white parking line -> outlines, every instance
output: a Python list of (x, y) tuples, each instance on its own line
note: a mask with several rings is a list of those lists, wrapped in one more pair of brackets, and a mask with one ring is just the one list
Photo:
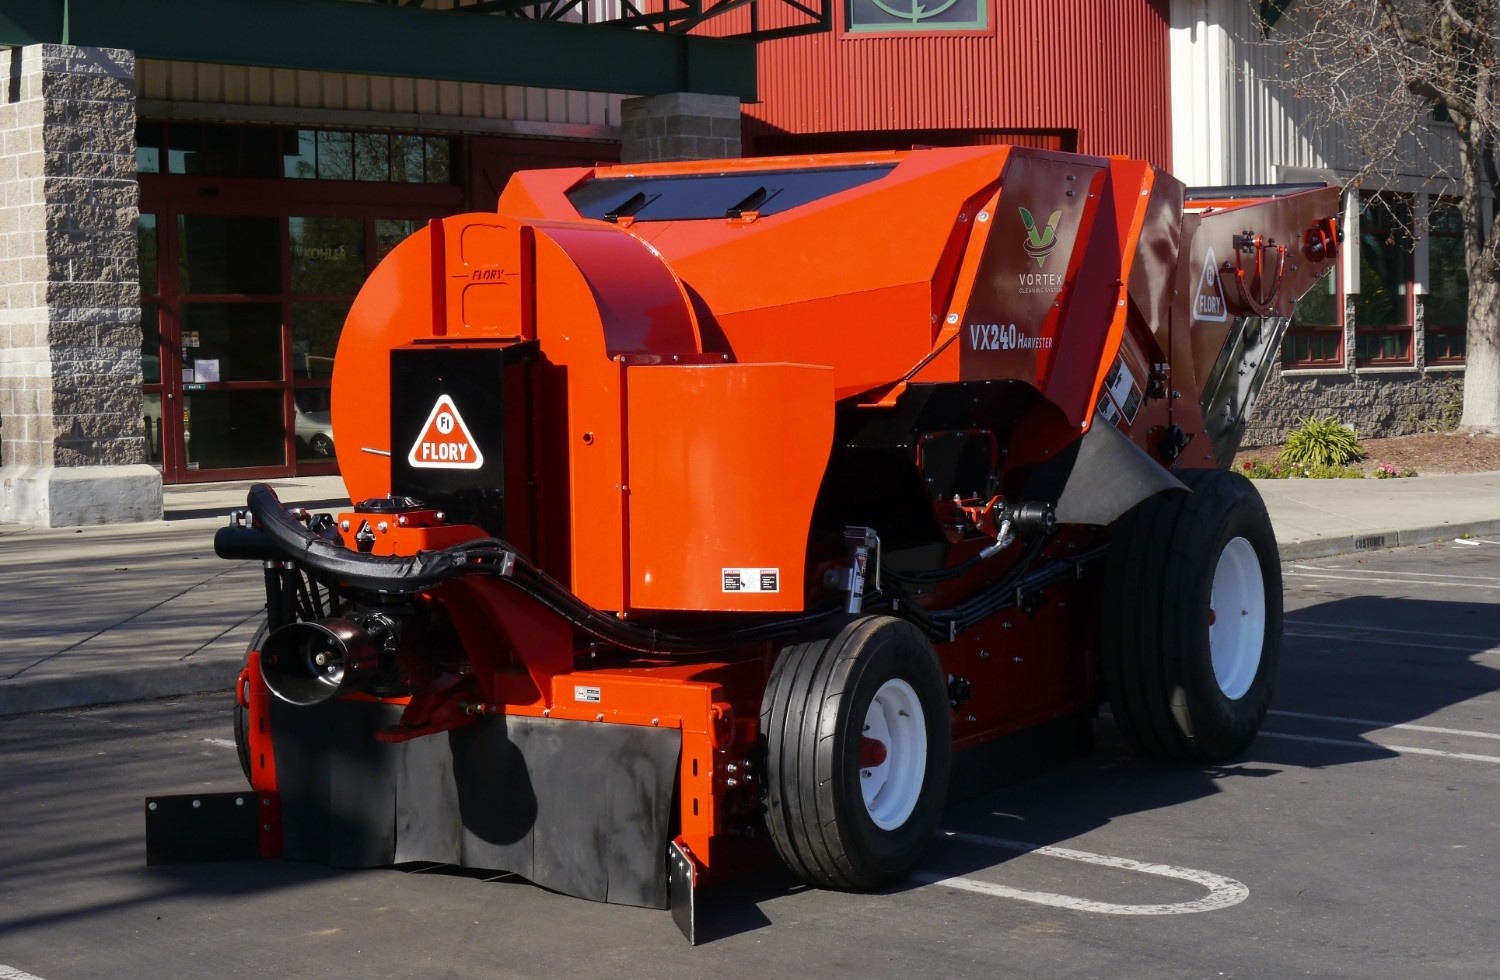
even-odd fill
[(1468, 730), (1462, 730), (1408, 723), (1399, 723), (1335, 716), (1331, 716), (1275, 709), (1271, 709), (1268, 714), (1278, 716), (1352, 725), (1365, 726), (1380, 729), (1398, 729), (1456, 736), (1500, 740), (1500, 734)]
[(0, 963), (0, 980), (43, 980), (31, 974)]
[(1169, 915), (1201, 912), (1230, 907), (1244, 901), (1250, 890), (1238, 881), (1205, 871), (1137, 861), (1090, 852), (951, 831), (941, 831), (939, 837), (943, 839), (1025, 853), (1033, 853), (1112, 868), (1189, 881), (1207, 888), (1209, 895), (1191, 902), (1145, 905), (1129, 905), (1100, 902), (1061, 894), (1025, 890), (962, 876), (945, 876), (929, 872), (919, 872), (911, 876), (918, 881), (997, 897), (1010, 898), (1058, 908), (1112, 915)]
[(1323, 630), (1353, 632), (1362, 636), (1369, 633), (1387, 633), (1408, 636), (1434, 637), (1480, 641), (1490, 643), (1497, 639), (1492, 635), (1459, 634), (1428, 630), (1410, 630), (1386, 627), (1335, 623), (1321, 623), (1290, 618), (1284, 621), (1286, 627), (1325, 629)]
[(1493, 642), (1488, 638), (1473, 637), (1475, 641), (1484, 640), (1485, 646), (1475, 651), (1474, 644), (1426, 643), (1413, 639), (1397, 637), (1385, 638), (1368, 634), (1359, 628), (1343, 629), (1336, 627), (1310, 626), (1303, 624), (1290, 624), (1285, 627), (1286, 633), (1309, 638), (1323, 638), (1343, 641), (1342, 633), (1351, 632), (1358, 634), (1358, 639), (1370, 645), (1396, 646), (1403, 648), (1430, 649), (1471, 653), (1483, 653), (1493, 649)]
[(1363, 741), (1345, 740), (1261, 730), (1259, 736), (1267, 738), (1370, 750), (1382, 749), (1400, 754), (1410, 754), (1449, 758), (1459, 760), (1500, 764), (1500, 756), (1450, 752), (1424, 748)]
[(1388, 576), (1393, 574), (1409, 578), (1422, 578), (1458, 581), (1472, 581), (1474, 575), (1457, 573), (1437, 573), (1406, 570), (1395, 572), (1388, 572), (1377, 569), (1363, 568), (1352, 566), (1331, 566), (1308, 564), (1291, 564), (1286, 567), (1299, 571), (1312, 572), (1342, 572), (1361, 577)]
[(1345, 582), (1358, 581), (1362, 583), (1370, 583), (1415, 586), (1429, 586), (1441, 584), (1446, 588), (1458, 587), (1494, 591), (1500, 586), (1475, 583), (1471, 581), (1449, 580), (1438, 582), (1408, 578), (1351, 576), (1334, 574), (1321, 574), (1304, 571), (1293, 568), (1284, 573), (1288, 577), (1340, 581)]

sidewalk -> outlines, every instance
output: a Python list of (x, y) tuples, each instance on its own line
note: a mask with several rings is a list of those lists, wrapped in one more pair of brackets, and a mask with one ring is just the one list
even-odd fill
[[(231, 688), (247, 643), (260, 622), (265, 596), (258, 562), (226, 563), (213, 555), (212, 537), (232, 509), (244, 506), (247, 483), (167, 487), (165, 493), (166, 520), (147, 524), (57, 530), (0, 524), (0, 680), (0, 715)], [(1413, 545), (1464, 536), (1500, 535), (1500, 472), (1385, 480), (1289, 480), (1256, 482), (1271, 514), (1283, 560), (1301, 560), (1361, 550)], [(283, 501), (335, 512), (347, 504), (339, 477), (271, 481)]]

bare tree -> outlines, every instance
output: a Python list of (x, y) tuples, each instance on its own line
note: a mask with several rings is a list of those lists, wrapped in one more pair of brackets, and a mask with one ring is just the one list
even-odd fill
[[(1462, 197), (1459, 205), (1468, 285), (1465, 386), (1461, 427), (1472, 430), (1500, 431), (1500, 239), (1485, 220), (1485, 201), (1496, 182), (1495, 145), (1500, 123), (1500, 0), (1276, 0), (1255, 5), (1263, 12), (1287, 12), (1269, 34), (1269, 40), (1284, 47), (1284, 81), (1309, 110), (1310, 124), (1324, 135), (1340, 139), (1365, 162), (1351, 180), (1373, 187), (1400, 175), (1424, 174)], [(1452, 128), (1431, 126), (1434, 113), (1452, 122)]]

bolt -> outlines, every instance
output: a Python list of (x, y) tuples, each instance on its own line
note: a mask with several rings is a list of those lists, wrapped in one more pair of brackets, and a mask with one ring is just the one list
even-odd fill
[(192, 807), (196, 809), (201, 807), (201, 800), (192, 800)]
[(981, 650), (979, 653), (979, 657), (982, 659), (988, 658), (989, 655), (987, 651)]
[(157, 808), (157, 803), (151, 801), (148, 805), (148, 810), (155, 811)]
[(380, 521), (377, 526), (377, 530), (381, 533), (387, 533), (389, 530), (389, 523), (385, 521)]
[(977, 717), (971, 714), (967, 716), (967, 721), (971, 723), (977, 722)]
[(949, 324), (954, 324), (958, 323), (959, 317), (957, 313), (949, 313), (946, 318), (946, 322)]
[(351, 524), (349, 520), (344, 520), (340, 522), (340, 529), (344, 531), (350, 530)]
[(986, 211), (980, 211), (976, 219), (980, 222), (986, 222), (989, 218), (989, 213)]
[(244, 806), (244, 801), (242, 797), (235, 797), (235, 806)]
[(262, 825), (262, 830), (268, 832), (272, 829), (270, 824), (268, 823)]
[(596, 722), (603, 722), (605, 717), (604, 713), (601, 712), (597, 714), (595, 718)]

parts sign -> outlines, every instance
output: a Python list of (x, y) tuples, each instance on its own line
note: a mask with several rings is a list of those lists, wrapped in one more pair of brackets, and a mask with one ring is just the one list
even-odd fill
[(408, 455), (408, 463), (414, 467), (462, 469), (480, 469), (484, 462), (483, 454), (475, 442), (451, 398), (443, 393), (438, 398)]

